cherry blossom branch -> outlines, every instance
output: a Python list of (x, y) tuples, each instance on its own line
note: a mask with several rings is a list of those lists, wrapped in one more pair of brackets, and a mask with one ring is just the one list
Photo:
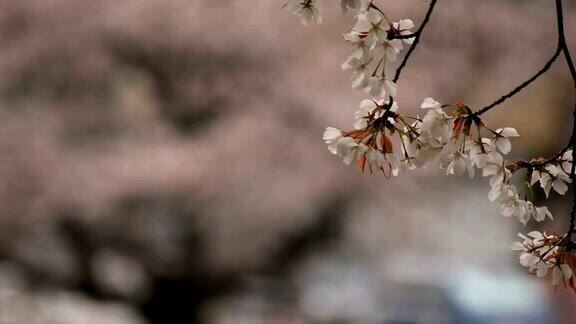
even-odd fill
[(532, 164), (533, 167), (543, 167), (547, 165), (558, 161), (564, 154), (565, 153), (572, 148), (572, 141), (570, 140), (561, 150), (552, 157), (546, 160), (534, 162)]
[[(572, 237), (576, 230), (576, 193), (575, 174), (576, 164), (572, 162), (572, 165), (570, 173), (570, 177), (572, 181), (572, 207), (570, 215), (570, 220), (568, 234), (567, 234), (569, 242), (572, 243)], [(572, 152), (574, 152), (576, 145), (576, 103), (573, 112), (573, 129), (570, 142), (572, 146)], [(573, 74), (574, 80), (576, 83), (576, 74)], [(570, 249), (574, 246), (568, 244), (568, 248)]]
[[(558, 33), (558, 45), (554, 54), (546, 63), (543, 68), (538, 71), (535, 75), (515, 88), (510, 92), (489, 105), (474, 112), (474, 115), (479, 116), (504, 102), (521, 91), (549, 70), (561, 53), (566, 60), (574, 86), (575, 100), (576, 98), (576, 68), (572, 59), (565, 35), (563, 5), (562, 0), (556, 0), (557, 29)], [(567, 248), (568, 250), (576, 248), (572, 238), (576, 231), (576, 180), (575, 176), (576, 172), (576, 164), (571, 163), (570, 178), (572, 181), (572, 206), (570, 214), (569, 227), (567, 234), (568, 243)], [(555, 161), (562, 157), (564, 153), (572, 148), (572, 153), (576, 148), (576, 102), (573, 112), (573, 123), (572, 132), (569, 143), (563, 149), (550, 159), (540, 162), (534, 163), (533, 166), (543, 166)]]
[[(563, 18), (563, 13), (561, 0), (556, 0), (558, 27), (558, 45), (554, 54), (538, 72), (533, 76), (515, 88), (510, 92), (504, 95), (489, 105), (480, 109), (473, 113), (477, 116), (479, 116), (501, 104), (521, 91), (549, 70), (560, 54), (564, 54), (567, 60), (568, 66), (573, 79), (576, 81), (576, 69), (572, 60), (571, 59), (569, 50), (565, 38)], [(565, 152), (566, 148), (561, 154)]]
[(504, 95), (489, 105), (480, 109), (473, 113), (477, 116), (481, 115), (495, 107), (501, 104), (515, 95), (521, 91), (549, 70), (562, 51), (562, 47), (559, 43), (554, 54), (538, 72), (533, 76), (515, 88), (510, 92)]
[[(561, 47), (569, 69), (574, 84), (574, 88), (575, 100), (576, 98), (576, 69), (572, 60), (565, 36), (564, 26), (563, 7), (562, 0), (556, 0), (557, 21), (558, 27), (559, 47)], [(568, 240), (571, 242), (576, 229), (576, 186), (575, 181), (576, 165), (572, 162), (570, 177), (572, 180), (572, 194), (573, 198), (572, 207), (570, 215), (570, 222), (568, 234)], [(576, 147), (576, 102), (573, 112), (573, 127), (570, 141), (573, 152)], [(571, 248), (570, 244), (567, 248)]]
[[(572, 181), (573, 199), (569, 231), (563, 235), (549, 235), (535, 231), (520, 236), (524, 242), (515, 242), (511, 248), (520, 252), (519, 261), (531, 273), (543, 278), (552, 273), (552, 286), (569, 285), (576, 291), (576, 277), (572, 275), (576, 267), (576, 243), (572, 243), (571, 238), (576, 232), (576, 166), (573, 162), (572, 153), (576, 148), (576, 105), (574, 109), (574, 124), (571, 138), (566, 147), (549, 159), (540, 157), (529, 161), (515, 160), (510, 162), (504, 157), (512, 150), (510, 139), (520, 136), (514, 127), (493, 129), (484, 124), (479, 116), (520, 92), (548, 71), (561, 54), (565, 57), (576, 88), (576, 71), (565, 39), (562, 0), (556, 0), (558, 27), (558, 45), (553, 55), (535, 75), (489, 105), (475, 112), (462, 101), (451, 104), (442, 104), (429, 97), (425, 98), (420, 107), (427, 111), (422, 118), (406, 116), (397, 112), (396, 83), (415, 49), (438, 1), (430, 0), (429, 8), (418, 30), (412, 34), (413, 22), (409, 18), (394, 22), (370, 0), (341, 0), (343, 11), (357, 10), (354, 28), (343, 36), (353, 47), (350, 55), (340, 67), (352, 71), (352, 88), (368, 92), (369, 98), (361, 102), (355, 114), (354, 130), (342, 130), (328, 126), (322, 136), (329, 151), (342, 159), (345, 165), (356, 164), (362, 173), (368, 170), (372, 173), (381, 171), (387, 178), (412, 171), (436, 160), (446, 174), (475, 176), (478, 169), (483, 177), (489, 177), (490, 190), (487, 197), (490, 201), (499, 201), (501, 216), (517, 218), (525, 226), (531, 219), (540, 222), (553, 217), (547, 206), (535, 204), (528, 196), (538, 182), (548, 199), (551, 190), (563, 196), (568, 190)], [(288, 0), (287, 10), (300, 17), (303, 24), (321, 23), (319, 0)], [(404, 48), (403, 43), (410, 45), (392, 80), (386, 77), (386, 64), (396, 61), (397, 56)], [(524, 174), (523, 188), (519, 191), (511, 178)]]
[(407, 39), (414, 38), (416, 35), (416, 33), (411, 33), (413, 34), (401, 35), (393, 35), (388, 38), (390, 39)]
[(418, 44), (421, 36), (424, 29), (428, 23), (435, 7), (437, 3), (437, 0), (431, 0), (429, 8), (421, 25), (417, 31), (413, 35), (415, 36), (414, 41), (409, 49), (407, 53), (404, 57), (403, 60), (397, 69), (394, 77), (393, 82), (396, 83), (399, 79), (402, 72), (408, 61)]

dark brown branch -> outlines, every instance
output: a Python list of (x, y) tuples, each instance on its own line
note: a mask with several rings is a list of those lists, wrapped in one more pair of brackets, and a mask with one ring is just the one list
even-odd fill
[[(570, 73), (572, 79), (574, 83), (574, 97), (576, 101), (576, 68), (572, 59), (566, 39), (564, 25), (564, 16), (562, 0), (556, 0), (557, 29), (558, 35), (558, 45), (554, 54), (536, 74), (515, 88), (507, 94), (501, 97), (489, 105), (474, 112), (474, 115), (479, 116), (504, 102), (521, 91), (549, 70), (561, 53), (566, 60)], [(570, 222), (567, 234), (569, 242), (572, 242), (572, 237), (576, 232), (576, 180), (575, 176), (576, 172), (576, 163), (572, 163), (570, 174), (572, 181), (572, 208), (570, 214)], [(559, 152), (551, 158), (544, 161), (533, 164), (536, 168), (555, 162), (562, 157), (562, 155), (570, 149), (576, 152), (576, 102), (573, 112), (573, 125), (572, 132), (569, 143)], [(574, 245), (571, 243), (566, 247), (569, 249)]]
[(521, 91), (549, 70), (554, 62), (562, 52), (562, 48), (559, 43), (558, 46), (554, 54), (538, 72), (530, 78), (515, 88), (510, 92), (504, 95), (489, 105), (480, 109), (474, 113), (477, 117), (497, 106), (501, 104), (515, 95)]
[[(574, 97), (576, 100), (576, 69), (572, 60), (566, 40), (564, 28), (563, 5), (561, 0), (556, 0), (557, 21), (558, 27), (558, 31), (559, 45), (561, 48), (568, 65), (571, 76), (574, 83)], [(572, 241), (572, 237), (576, 230), (576, 186), (575, 182), (576, 164), (572, 163), (570, 174), (570, 178), (572, 179), (572, 207), (570, 215), (570, 223), (567, 235), (569, 241)], [(573, 125), (572, 134), (570, 139), (570, 143), (572, 147), (572, 151), (574, 152), (576, 148), (576, 102), (575, 104), (573, 114)], [(567, 246), (570, 250), (571, 245)]]
[(393, 35), (388, 37), (388, 39), (408, 39), (416, 37), (416, 33), (411, 33), (413, 34), (403, 35)]
[[(572, 208), (570, 214), (570, 220), (568, 234), (568, 239), (571, 243), (572, 237), (576, 230), (576, 191), (575, 176), (574, 178), (575, 172), (576, 164), (573, 160), (570, 173), (570, 177), (572, 180)], [(570, 142), (572, 148), (572, 152), (574, 152), (576, 147), (576, 103), (573, 112), (573, 128)], [(574, 80), (576, 83), (576, 75)]]
[(538, 162), (532, 163), (533, 168), (534, 167), (543, 167), (549, 164), (557, 162), (562, 156), (565, 152), (572, 148), (572, 141), (570, 140), (566, 146), (565, 146), (557, 153), (552, 157), (548, 159), (541, 162)]
[(393, 81), (396, 83), (399, 79), (402, 72), (408, 61), (418, 44), (420, 40), (423, 31), (429, 21), (433, 11), (437, 3), (437, 0), (431, 0), (429, 8), (423, 21), (421, 25), (417, 31), (413, 35), (409, 35), (410, 37), (415, 36), (414, 41), (410, 47), (408, 51), (404, 57), (403, 60), (396, 71)]

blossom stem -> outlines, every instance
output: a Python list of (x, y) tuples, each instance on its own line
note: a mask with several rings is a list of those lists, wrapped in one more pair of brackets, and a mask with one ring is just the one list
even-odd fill
[(424, 29), (428, 23), (438, 0), (431, 0), (429, 8), (421, 25), (417, 31), (410, 36), (414, 36), (414, 41), (406, 54), (403, 59), (403, 60), (396, 71), (393, 81), (395, 83), (398, 81), (401, 75), (402, 71), (406, 65), (408, 61), (418, 44), (420, 40), (421, 35)]
[(374, 3), (370, 3), (369, 7), (374, 9), (381, 13), (382, 15), (386, 20), (389, 26), (392, 26), (392, 24), (389, 18), (388, 17), (378, 6), (374, 5)]
[(377, 72), (379, 69), (383, 61), (384, 61), (384, 57), (382, 57), (376, 67), (372, 75), (373, 78), (377, 73)]

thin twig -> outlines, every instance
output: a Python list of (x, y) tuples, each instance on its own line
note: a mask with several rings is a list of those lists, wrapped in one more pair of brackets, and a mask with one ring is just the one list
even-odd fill
[(413, 35), (415, 36), (414, 41), (406, 54), (403, 59), (403, 60), (396, 71), (395, 76), (393, 80), (396, 83), (399, 79), (402, 72), (408, 61), (418, 44), (423, 31), (429, 21), (438, 0), (431, 0), (429, 8), (423, 21), (421, 25), (417, 31)]
[(537, 162), (532, 164), (533, 166), (538, 167), (543, 167), (547, 165), (555, 162), (560, 158), (561, 158), (563, 154), (572, 148), (572, 141), (570, 140), (566, 146), (565, 146), (557, 153), (552, 157), (548, 159), (541, 162)]
[(402, 35), (393, 35), (388, 37), (388, 39), (407, 39), (414, 38), (416, 35), (416, 33), (410, 33), (412, 34)]
[(554, 54), (538, 72), (533, 76), (515, 88), (510, 92), (504, 95), (489, 105), (480, 109), (474, 113), (477, 117), (497, 106), (501, 104), (515, 95), (521, 91), (549, 70), (562, 51), (562, 47), (559, 43)]

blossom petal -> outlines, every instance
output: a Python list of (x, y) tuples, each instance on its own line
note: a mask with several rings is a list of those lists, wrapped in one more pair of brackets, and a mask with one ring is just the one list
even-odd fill
[(510, 152), (511, 148), (511, 143), (508, 139), (504, 138), (498, 138), (495, 143), (497, 147), (503, 154), (507, 154)]
[(507, 137), (518, 137), (519, 135), (515, 128), (510, 127), (506, 127), (501, 130), (499, 134), (502, 136)]

